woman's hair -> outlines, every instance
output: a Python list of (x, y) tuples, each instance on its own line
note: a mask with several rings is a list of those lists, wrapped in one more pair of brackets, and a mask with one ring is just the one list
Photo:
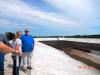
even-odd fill
[(21, 33), (21, 31), (17, 31), (16, 34), (19, 35), (17, 34)]
[(9, 32), (8, 33), (7, 31), (6, 36), (8, 40), (13, 40), (15, 37), (16, 36), (15, 33)]
[(17, 31), (16, 34), (16, 36), (20, 37), (22, 35), (21, 31)]

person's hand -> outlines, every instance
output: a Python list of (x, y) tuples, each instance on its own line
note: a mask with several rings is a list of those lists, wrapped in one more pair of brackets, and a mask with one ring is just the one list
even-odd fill
[(17, 55), (21, 55), (21, 52), (19, 50), (15, 50), (15, 54)]
[(17, 54), (18, 56), (22, 56), (22, 52), (19, 53), (21, 54)]

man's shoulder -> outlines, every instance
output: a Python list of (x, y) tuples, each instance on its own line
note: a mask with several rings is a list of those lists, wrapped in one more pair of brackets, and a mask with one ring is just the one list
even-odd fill
[(22, 35), (20, 39), (24, 38), (25, 37), (25, 33), (24, 35)]
[(0, 33), (0, 36), (4, 36), (4, 34)]
[[(28, 37), (24, 34), (21, 38), (22, 40), (22, 38), (26, 38)], [(33, 38), (33, 36), (31, 35), (27, 36)]]
[(1, 32), (0, 35), (3, 35)]
[(33, 38), (33, 36), (31, 35), (29, 36)]
[(0, 41), (3, 41), (5, 37), (4, 34), (0, 33)]
[(22, 35), (22, 37), (26, 36), (24, 35), (26, 34)]

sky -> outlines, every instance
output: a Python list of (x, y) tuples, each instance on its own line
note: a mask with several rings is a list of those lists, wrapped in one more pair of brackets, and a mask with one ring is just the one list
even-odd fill
[(0, 0), (0, 30), (2, 33), (7, 32), (15, 32), (19, 30), (23, 32), (25, 28), (29, 28), (32, 35), (76, 35), (93, 34), (100, 34), (100, 0)]

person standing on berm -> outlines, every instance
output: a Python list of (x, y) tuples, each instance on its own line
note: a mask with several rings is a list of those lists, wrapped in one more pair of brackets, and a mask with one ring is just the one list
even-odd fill
[(25, 29), (25, 34), (21, 37), (22, 43), (22, 57), (23, 67), (26, 72), (28, 68), (29, 69), (32, 69), (32, 67), (31, 63), (33, 54), (34, 44), (34, 39), (32, 35), (30, 35), (29, 29)]

